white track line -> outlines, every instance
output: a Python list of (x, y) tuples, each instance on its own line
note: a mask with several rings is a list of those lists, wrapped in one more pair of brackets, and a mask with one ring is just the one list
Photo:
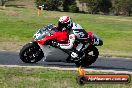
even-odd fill
[[(63, 67), (65, 68), (59, 67), (51, 67), (37, 66), (26, 66), (12, 65), (0, 65), (0, 67), (18, 67), (22, 68), (20, 67), (27, 68), (46, 68), (51, 69), (60, 70), (73, 71), (78, 70), (78, 68), (67, 68)], [(91, 72), (95, 71), (100, 72), (105, 72), (109, 73), (107, 72), (117, 73), (130, 74), (132, 74), (132, 72), (128, 71), (123, 71), (109, 70), (104, 70), (100, 69), (102, 70), (90, 69), (85, 69), (86, 72)]]

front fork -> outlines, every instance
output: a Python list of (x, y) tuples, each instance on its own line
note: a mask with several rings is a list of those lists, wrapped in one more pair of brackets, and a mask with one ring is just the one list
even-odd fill
[(80, 59), (84, 57), (85, 57), (85, 55), (84, 50), (88, 48), (87, 47), (90, 45), (86, 44), (79, 43), (77, 47), (74, 49), (76, 50), (71, 53), (72, 60), (73, 58), (75, 61)]
[(84, 52), (84, 50), (88, 48), (89, 44), (85, 44), (79, 43), (77, 47), (76, 46), (76, 51), (80, 52)]

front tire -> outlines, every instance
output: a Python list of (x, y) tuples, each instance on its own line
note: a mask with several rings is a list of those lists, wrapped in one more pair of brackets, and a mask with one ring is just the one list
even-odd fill
[(37, 43), (36, 42), (32, 42), (30, 43), (29, 43), (24, 46), (23, 47), (20, 51), (19, 55), (21, 60), (26, 63), (35, 63), (41, 60), (44, 56), (44, 55), (41, 49)]
[(98, 49), (94, 46), (89, 46), (88, 50), (87, 48), (85, 52), (85, 57), (83, 58), (79, 61), (75, 63), (77, 67), (82, 66), (83, 67), (87, 67), (96, 61), (98, 57), (99, 53)]

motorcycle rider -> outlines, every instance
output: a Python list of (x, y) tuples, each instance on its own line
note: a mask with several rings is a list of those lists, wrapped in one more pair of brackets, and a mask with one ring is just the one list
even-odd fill
[(77, 36), (73, 33), (73, 29), (72, 28), (74, 24), (75, 26), (75, 23), (73, 23), (71, 18), (68, 16), (63, 16), (61, 17), (60, 18), (58, 23), (58, 27), (56, 27), (58, 31), (54, 34), (58, 36), (59, 36), (60, 40), (60, 42), (56, 43), (58, 42), (53, 42), (53, 46), (56, 47), (58, 47), (62, 49), (72, 49), (74, 47), (76, 48), (75, 51), (72, 52), (71, 55), (72, 58), (80, 58), (78, 57), (80, 53), (83, 49), (88, 47), (88, 45), (85, 46), (83, 43), (80, 43), (76, 46), (74, 46), (74, 43), (76, 39)]

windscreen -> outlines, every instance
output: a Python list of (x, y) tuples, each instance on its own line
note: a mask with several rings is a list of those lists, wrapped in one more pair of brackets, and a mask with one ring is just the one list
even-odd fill
[(36, 40), (40, 40), (46, 37), (47, 36), (53, 35), (51, 34), (55, 31), (53, 29), (54, 25), (52, 24), (45, 26), (40, 29), (34, 34), (33, 38)]

